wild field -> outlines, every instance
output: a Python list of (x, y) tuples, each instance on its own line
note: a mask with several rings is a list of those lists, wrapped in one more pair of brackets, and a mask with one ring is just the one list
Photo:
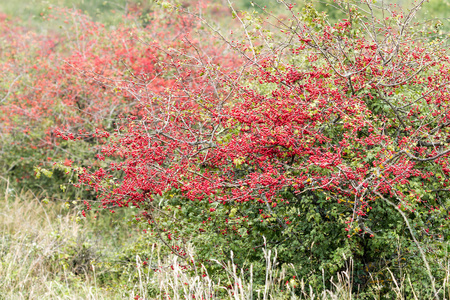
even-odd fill
[(352, 1), (236, 1), (33, 0), (0, 2), (0, 299), (420, 299), (450, 299), (450, 198), (450, 57), (448, 51), (449, 23), (445, 17), (450, 7), (447, 1)]

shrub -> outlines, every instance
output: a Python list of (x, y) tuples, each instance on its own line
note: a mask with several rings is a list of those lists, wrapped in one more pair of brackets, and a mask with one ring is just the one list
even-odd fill
[[(407, 273), (412, 281), (411, 288), (422, 290), (424, 297), (441, 297), (435, 283), (446, 279), (440, 267), (445, 261), (448, 234), (449, 134), (449, 63), (445, 41), (438, 29), (431, 32), (414, 24), (415, 17), (424, 0), (404, 12), (393, 7), (380, 7), (371, 1), (335, 1), (333, 5), (345, 18), (334, 22), (307, 2), (301, 9), (281, 0), (283, 14), (269, 12), (260, 7), (261, 13), (231, 10), (233, 31), (229, 34), (221, 32), (203, 13), (206, 6), (163, 2), (158, 10), (138, 19), (145, 20), (145, 29), (127, 21), (110, 30), (81, 17), (61, 51), (65, 63), (48, 53), (36, 69), (28, 80), (34, 92), (12, 89), (15, 75), (4, 88), (11, 95), (1, 108), (6, 137), (23, 135), (20, 151), (27, 151), (27, 142), (38, 149), (59, 149), (68, 153), (55, 155), (62, 162), (56, 167), (77, 177), (76, 186), (86, 188), (102, 202), (100, 207), (112, 211), (124, 208), (140, 209), (136, 221), (183, 261), (181, 265), (195, 272), (203, 264), (210, 275), (225, 279), (221, 267), (212, 260), (226, 261), (232, 251), (239, 269), (251, 264), (261, 270), (263, 258), (260, 247), (276, 248), (280, 264), (293, 264), (293, 270), (314, 288), (326, 290), (329, 277), (344, 269), (350, 258), (354, 261), (353, 289), (372, 294), (374, 281), (400, 280)], [(196, 264), (187, 254), (185, 246), (192, 242), (197, 250)], [(264, 284), (264, 272), (254, 272), (255, 284)], [(5, 68), (15, 67), (13, 74), (25, 74), (15, 64), (5, 64)], [(393, 296), (388, 289), (378, 292), (386, 297)], [(47, 169), (39, 168), (35, 172), (46, 175)], [(40, 148), (36, 145), (39, 140), (46, 141)], [(61, 144), (53, 134), (65, 139)]]

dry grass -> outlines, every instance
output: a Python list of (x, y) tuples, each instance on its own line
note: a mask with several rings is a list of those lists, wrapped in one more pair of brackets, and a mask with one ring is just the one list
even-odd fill
[[(139, 268), (140, 276), (140, 283), (136, 288), (136, 294), (145, 295), (149, 293), (148, 287), (156, 287), (159, 292), (155, 299), (203, 299), (207, 300), (218, 299), (248, 300), (253, 299), (263, 300), (274, 299), (316, 299), (349, 300), (353, 299), (352, 290), (351, 270), (338, 274), (336, 282), (332, 281), (333, 288), (318, 294), (302, 280), (298, 281), (287, 277), (287, 271), (284, 267), (280, 267), (277, 261), (277, 253), (263, 248), (265, 260), (265, 281), (263, 285), (255, 286), (253, 280), (253, 267), (249, 266), (249, 273), (237, 268), (233, 261), (233, 252), (229, 262), (225, 264), (215, 261), (222, 266), (227, 278), (225, 283), (213, 281), (208, 274), (206, 268), (201, 268), (188, 273), (181, 266), (185, 263), (176, 256), (160, 258), (158, 249), (154, 248), (154, 261), (149, 261), (149, 265), (159, 266), (158, 272), (153, 272), (151, 268)], [(139, 257), (137, 257), (137, 266), (143, 265)], [(190, 248), (187, 253), (193, 253), (194, 249)], [(228, 283), (233, 283), (227, 288)], [(189, 258), (193, 260), (193, 255)]]
[(67, 252), (75, 250), (78, 242), (85, 232), (81, 224), (76, 222), (76, 215), (67, 211), (56, 203), (43, 204), (33, 195), (29, 193), (15, 194), (7, 187), (0, 202), (0, 229), (2, 233), (0, 237), (0, 299), (111, 299), (115, 296), (106, 291), (96, 287), (95, 276), (73, 276), (72, 272), (74, 268), (81, 267), (75, 265), (73, 260), (77, 258), (77, 253), (69, 257)]

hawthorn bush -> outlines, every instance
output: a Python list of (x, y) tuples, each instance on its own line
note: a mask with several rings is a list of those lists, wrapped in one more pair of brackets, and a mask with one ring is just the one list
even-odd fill
[[(107, 55), (110, 44), (106, 42), (108, 38), (105, 31), (101, 32), (100, 27), (75, 12), (60, 11), (56, 10), (53, 15), (47, 15), (47, 21), (61, 26), (62, 32), (54, 31), (47, 34), (29, 33), (27, 28), (17, 26), (5, 17), (2, 21), (2, 38), (6, 45), (1, 53), (2, 71), (2, 90), (4, 97), (0, 106), (0, 125), (2, 129), (3, 151), (1, 162), (4, 174), (15, 179), (18, 187), (26, 187), (33, 190), (43, 190), (57, 198), (65, 198), (59, 186), (68, 180), (54, 180), (63, 176), (74, 161), (85, 166), (90, 164), (92, 155), (99, 143), (99, 131), (106, 130), (112, 126), (111, 115), (126, 112), (130, 102), (120, 93), (105, 93), (106, 87), (83, 78), (73, 65), (88, 68), (98, 67), (101, 62), (101, 49)], [(60, 130), (69, 130), (74, 133), (69, 137), (80, 139), (83, 143), (70, 143), (69, 138), (60, 141), (57, 137)], [(107, 70), (103, 70), (110, 78), (121, 73), (111, 64)], [(54, 177), (50, 179), (53, 172), (47, 169), (56, 163), (59, 167)], [(34, 175), (40, 176), (41, 172), (48, 181), (35, 180)], [(77, 19), (76, 25), (69, 21), (71, 17)], [(112, 63), (111, 57), (102, 57)], [(104, 44), (96, 43), (95, 39), (99, 39)]]
[[(230, 5), (230, 32), (221, 31), (219, 25), (208, 19), (208, 14), (222, 14), (221, 8), (209, 8), (204, 4), (161, 2), (159, 7), (145, 15), (131, 15), (111, 30), (72, 11), (68, 15), (74, 21), (63, 34), (22, 38), (26, 33), (2, 21), (3, 37), (12, 48), (0, 53), (1, 68), (7, 75), (0, 85), (5, 96), (0, 104), (0, 122), (5, 156), (1, 161), (4, 169), (20, 181), (33, 174), (51, 176), (50, 167), (54, 164), (59, 175), (69, 173), (86, 196), (102, 201), (99, 207), (112, 211), (128, 208), (140, 209), (135, 219), (148, 234), (151, 241), (155, 236), (171, 251), (180, 257), (183, 269), (196, 270), (203, 263), (210, 275), (231, 286), (216, 261), (226, 262), (233, 251), (234, 262), (245, 270), (253, 263), (255, 285), (264, 285), (264, 261), (261, 248), (276, 249), (279, 263), (293, 266), (292, 272), (316, 289), (324, 289), (331, 284), (328, 279), (347, 268), (350, 259), (354, 261), (353, 279), (355, 290), (361, 297), (379, 295), (389, 299), (394, 296), (389, 288), (376, 290), (373, 283), (410, 280), (405, 293), (411, 296), (413, 288), (423, 298), (441, 298), (445, 277), (442, 266), (447, 264), (448, 242), (449, 142), (450, 108), (448, 103), (449, 61), (443, 32), (425, 30), (414, 18), (425, 1), (420, 1), (403, 12), (394, 6), (382, 7), (372, 1), (333, 1), (335, 22), (308, 2), (299, 7), (281, 0), (282, 12), (272, 13), (259, 6), (259, 12), (237, 11)], [(193, 244), (197, 252), (194, 265), (187, 254), (187, 244)], [(95, 204), (86, 202), (88, 211)]]
[[(6, 16), (1, 18), (2, 40), (6, 43), (0, 54), (2, 72), (0, 114), (0, 122), (2, 145), (1, 170), (6, 177), (14, 178), (18, 189), (25, 187), (32, 190), (45, 193), (53, 198), (62, 199), (79, 197), (94, 199), (94, 195), (66, 184), (68, 180), (75, 181), (71, 166), (83, 167), (100, 166), (100, 162), (95, 157), (104, 141), (116, 129), (121, 126), (120, 116), (139, 115), (134, 94), (130, 94), (130, 90), (122, 89), (135, 80), (156, 93), (173, 85), (172, 78), (156, 76), (164, 66), (156, 64), (170, 55), (167, 49), (183, 50), (184, 44), (180, 46), (179, 35), (192, 26), (187, 17), (175, 23), (168, 20), (169, 13), (152, 11), (143, 17), (139, 6), (130, 4), (128, 15), (112, 30), (76, 11), (53, 8), (43, 17), (46, 22), (60, 28), (45, 34), (31, 33), (27, 28), (18, 26)], [(142, 27), (141, 22), (145, 22), (147, 27)]]
[[(195, 244), (201, 262), (209, 266), (212, 273), (220, 274), (208, 260), (225, 259), (233, 251), (237, 265), (256, 264), (262, 259), (256, 250), (264, 246), (263, 236), (267, 238), (267, 246), (277, 249), (280, 262), (294, 265), (298, 274), (314, 286), (320, 286), (324, 275), (327, 279), (344, 268), (350, 256), (355, 262), (354, 280), (360, 291), (370, 293), (373, 280), (391, 280), (387, 267), (397, 280), (407, 273), (415, 287), (431, 297), (440, 297), (435, 284), (444, 278), (439, 267), (445, 260), (448, 235), (448, 147), (449, 106), (448, 101), (449, 63), (444, 40), (435, 32), (425, 32), (413, 23), (423, 1), (404, 12), (391, 7), (380, 7), (370, 1), (336, 1), (334, 5), (346, 18), (333, 24), (310, 4), (297, 11), (294, 4), (284, 3), (286, 18), (265, 11), (261, 14), (231, 11), (243, 28), (228, 37), (200, 15), (171, 3), (162, 4), (169, 10), (180, 12), (179, 19), (197, 17), (198, 25), (184, 32), (180, 49), (168, 49), (160, 74), (146, 74), (172, 83), (159, 90), (142, 83), (146, 79), (137, 78), (120, 87), (136, 98), (139, 113), (129, 115), (102, 149), (102, 154), (115, 162), (94, 171), (80, 170), (80, 181), (97, 191), (103, 207), (112, 210), (132, 206), (143, 210), (136, 218), (145, 221), (162, 242), (181, 257), (186, 258), (184, 247), (189, 240)], [(202, 39), (201, 25), (216, 36), (216, 42), (228, 47), (214, 54)], [(224, 54), (230, 52), (241, 60), (228, 59)]]

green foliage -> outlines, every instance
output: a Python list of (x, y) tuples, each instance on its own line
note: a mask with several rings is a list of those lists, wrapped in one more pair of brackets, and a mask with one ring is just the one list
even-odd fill
[[(221, 267), (216, 260), (226, 263), (232, 252), (237, 267), (248, 271), (250, 264), (256, 270), (264, 270), (264, 257), (261, 250), (266, 247), (278, 251), (277, 259), (280, 265), (293, 266), (288, 276), (297, 275), (315, 290), (330, 289), (332, 285), (330, 280), (335, 274), (347, 270), (351, 259), (355, 273), (354, 282), (355, 286), (363, 287), (367, 294), (380, 282), (393, 282), (388, 269), (394, 274), (408, 274), (414, 290), (420, 290), (423, 295), (429, 295), (431, 286), (427, 280), (427, 274), (423, 268), (418, 249), (410, 237), (404, 234), (407, 230), (401, 217), (389, 205), (379, 205), (371, 211), (367, 226), (378, 229), (374, 238), (364, 235), (358, 235), (359, 229), (356, 225), (355, 232), (347, 232), (354, 237), (349, 239), (344, 236), (346, 222), (352, 217), (343, 203), (331, 203), (327, 201), (325, 193), (311, 193), (303, 195), (294, 195), (288, 191), (282, 194), (284, 201), (289, 201), (289, 205), (279, 202), (271, 209), (272, 215), (259, 214), (260, 209), (266, 211), (267, 205), (259, 203), (242, 203), (238, 205), (220, 205), (216, 202), (187, 202), (178, 197), (177, 190), (173, 190), (154, 200), (148, 210), (154, 212), (150, 223), (145, 220), (144, 227), (150, 230), (157, 225), (167, 250), (177, 249), (181, 255), (188, 242), (194, 244), (196, 251), (195, 260), (206, 267), (207, 272), (214, 280), (226, 282), (227, 278)], [(437, 275), (445, 250), (435, 248), (433, 265)], [(253, 276), (255, 287), (264, 286), (265, 278), (263, 272), (256, 272)], [(386, 297), (394, 297), (392, 290), (387, 286), (376, 291)], [(423, 242), (427, 244), (427, 237), (423, 236)], [(244, 216), (248, 216), (245, 221), (241, 221)], [(417, 231), (421, 228), (417, 223)]]

